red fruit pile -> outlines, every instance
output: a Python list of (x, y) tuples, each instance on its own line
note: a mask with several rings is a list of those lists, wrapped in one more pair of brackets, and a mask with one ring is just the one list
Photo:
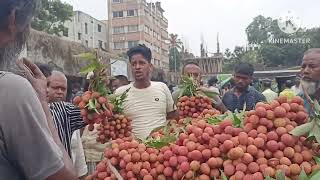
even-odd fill
[[(230, 180), (262, 180), (267, 176), (274, 177), (278, 171), (282, 171), (286, 176), (294, 180), (297, 179), (302, 169), (309, 175), (320, 167), (313, 159), (314, 152), (303, 144), (306, 137), (294, 137), (288, 133), (299, 124), (306, 121), (307, 116), (302, 106), (303, 102), (301, 98), (294, 98), (289, 103), (285, 98), (281, 97), (270, 104), (258, 103), (256, 109), (247, 113), (244, 122), (244, 128), (236, 128), (232, 126), (232, 121), (225, 120), (217, 125), (211, 125), (202, 119), (195, 121), (186, 127), (185, 132), (181, 133), (175, 143), (168, 146), (163, 147), (159, 150), (147, 147), (130, 138), (116, 139), (112, 144), (112, 148), (106, 149), (105, 156), (120, 173), (124, 179), (134, 180), (141, 179), (150, 180), (157, 179), (164, 180), (168, 179), (179, 180), (183, 178), (188, 179), (210, 180), (215, 178), (221, 179), (221, 169)], [(102, 179), (115, 179), (115, 177), (106, 166), (106, 159), (100, 163), (96, 171), (90, 178)]]
[(94, 127), (93, 124), (100, 124), (104, 119), (113, 117), (112, 116), (112, 111), (113, 107), (112, 105), (108, 103), (108, 99), (106, 97), (100, 96), (100, 93), (96, 92), (86, 91), (81, 97), (77, 96), (73, 99), (73, 103), (79, 107), (81, 111), (81, 114), (83, 118), (84, 122), (85, 122), (89, 125), (88, 129), (93, 131)]
[(190, 97), (186, 96), (184, 96), (180, 98), (177, 104), (177, 105), (179, 112), (179, 117), (180, 119), (188, 117), (197, 118), (198, 118), (201, 113), (205, 110), (208, 110), (213, 109), (212, 104), (212, 100), (209, 98), (205, 96), (194, 96)]
[(131, 120), (125, 117), (124, 115), (114, 114), (111, 118), (103, 120), (99, 127), (97, 128), (99, 137), (97, 138), (97, 142), (99, 142), (103, 144), (107, 142), (110, 139), (115, 139), (119, 138), (130, 137), (131, 135), (132, 126), (131, 125)]

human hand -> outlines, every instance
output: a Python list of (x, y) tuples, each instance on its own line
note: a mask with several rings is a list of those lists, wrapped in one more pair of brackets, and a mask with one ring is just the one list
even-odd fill
[(37, 93), (38, 97), (40, 101), (47, 101), (47, 80), (46, 78), (37, 66), (33, 63), (24, 58), (23, 59), (18, 61), (17, 63), (18, 67), (22, 70), (25, 77), (31, 84)]

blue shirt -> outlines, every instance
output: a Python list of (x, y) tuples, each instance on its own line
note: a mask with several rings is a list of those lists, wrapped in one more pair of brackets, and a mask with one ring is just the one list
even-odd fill
[(254, 88), (252, 87), (250, 87), (238, 97), (235, 94), (235, 93), (234, 89), (233, 89), (229, 91), (224, 95), (222, 100), (227, 109), (233, 112), (236, 110), (243, 110), (244, 106), (245, 105), (246, 105), (245, 110), (250, 110), (254, 109), (255, 105), (259, 102), (266, 101), (266, 100), (265, 96)]
[[(304, 101), (304, 107), (307, 111), (309, 115), (310, 116), (312, 116), (310, 117), (314, 116), (313, 112), (312, 111), (311, 106), (303, 92), (301, 92), (297, 95), (300, 96)], [(313, 100), (312, 96), (311, 99)]]

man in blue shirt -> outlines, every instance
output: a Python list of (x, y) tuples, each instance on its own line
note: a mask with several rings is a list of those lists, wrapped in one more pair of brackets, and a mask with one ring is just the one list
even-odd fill
[(253, 110), (257, 102), (266, 101), (266, 98), (259, 92), (252, 87), (250, 87), (251, 82), (252, 84), (254, 70), (253, 65), (252, 65), (248, 63), (239, 63), (235, 68), (233, 78), (235, 86), (223, 96), (223, 103), (228, 109), (229, 110), (233, 112), (236, 110), (243, 110), (244, 105), (246, 110)]
[[(320, 99), (320, 48), (313, 48), (315, 49), (310, 49), (304, 53), (303, 61), (301, 67), (301, 74), (302, 76), (301, 81), (301, 85), (306, 91), (306, 93), (308, 93), (312, 100), (316, 100), (319, 101)], [(310, 105), (305, 96), (303, 92), (299, 95), (304, 99), (305, 103), (305, 107), (308, 111), (310, 115), (314, 114), (311, 111)]]

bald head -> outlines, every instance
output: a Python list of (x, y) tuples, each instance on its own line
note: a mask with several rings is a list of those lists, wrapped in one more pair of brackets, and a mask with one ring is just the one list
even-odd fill
[(63, 72), (56, 71), (52, 71), (51, 77), (50, 75), (48, 78), (48, 99), (49, 103), (53, 102), (66, 101), (67, 89), (67, 79)]
[(202, 72), (200, 67), (197, 64), (191, 63), (187, 64), (186, 64), (183, 69), (183, 74), (186, 75), (193, 77), (193, 78), (199, 82), (201, 81), (201, 76)]

